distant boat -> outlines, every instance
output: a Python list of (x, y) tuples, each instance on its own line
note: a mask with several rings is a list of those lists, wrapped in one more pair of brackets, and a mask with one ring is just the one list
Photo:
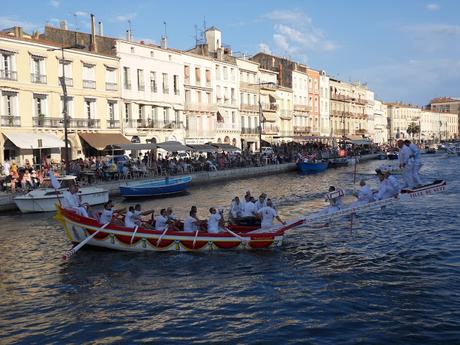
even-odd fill
[(121, 195), (126, 198), (146, 197), (157, 196), (163, 196), (181, 193), (185, 192), (188, 188), (192, 179), (191, 176), (184, 176), (182, 177), (166, 178), (154, 180), (132, 183), (128, 185), (119, 187)]
[(394, 152), (390, 152), (388, 153), (387, 154), (387, 159), (392, 160), (397, 160), (399, 156), (398, 157), (398, 153)]
[(328, 167), (328, 162), (326, 161), (305, 161), (299, 160), (297, 163), (297, 169), (299, 173), (304, 174), (312, 174), (321, 172), (325, 171)]
[(346, 157), (342, 157), (338, 158), (330, 159), (328, 163), (328, 167), (331, 168), (336, 168), (341, 167), (348, 166), (349, 162), (350, 162), (348, 158)]

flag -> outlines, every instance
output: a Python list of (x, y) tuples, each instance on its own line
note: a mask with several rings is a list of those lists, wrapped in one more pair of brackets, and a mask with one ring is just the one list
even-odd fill
[(52, 185), (54, 189), (60, 189), (61, 187), (61, 186), (53, 172), (51, 168), (49, 171), (49, 175), (51, 182)]

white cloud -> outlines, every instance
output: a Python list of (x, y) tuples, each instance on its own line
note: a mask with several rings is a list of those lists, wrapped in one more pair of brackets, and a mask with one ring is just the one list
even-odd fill
[(405, 32), (417, 34), (424, 34), (422, 35), (430, 34), (439, 35), (456, 36), (460, 35), (460, 25), (440, 24), (422, 24), (420, 25), (414, 25), (404, 26), (400, 29)]
[(80, 17), (84, 17), (89, 16), (89, 13), (84, 11), (77, 11), (73, 13), (75, 15)]
[(262, 15), (261, 19), (272, 21), (274, 25), (273, 41), (276, 47), (283, 53), (302, 56), (306, 59), (306, 52), (314, 50), (331, 51), (336, 50), (339, 46), (330, 40), (326, 40), (326, 35), (318, 28), (314, 26), (311, 18), (301, 11), (287, 10), (276, 10)]
[(50, 3), (51, 6), (56, 8), (59, 7), (60, 3), (60, 1), (58, 0), (51, 0)]
[(435, 3), (431, 3), (426, 5), (426, 9), (431, 12), (436, 11), (437, 11), (441, 8), (440, 7), (439, 5)]
[(11, 17), (0, 16), (0, 28), (7, 28), (15, 26), (19, 26), (26, 30), (34, 30), (36, 29), (40, 26), (31, 22), (19, 20), (15, 18)]
[(263, 43), (259, 43), (258, 46), (259, 51), (269, 54), (271, 54), (272, 53), (270, 48), (268, 44), (261, 42)]
[(137, 17), (138, 14), (136, 13), (127, 13), (129, 14), (115, 16), (112, 20), (113, 21), (122, 22), (126, 22), (130, 20), (132, 20)]

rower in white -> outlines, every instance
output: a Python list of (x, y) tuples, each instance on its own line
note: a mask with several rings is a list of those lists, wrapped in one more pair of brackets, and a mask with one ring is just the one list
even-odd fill
[(233, 218), (236, 218), (241, 217), (242, 211), (242, 204), (238, 196), (237, 196), (231, 201), (230, 213)]
[(343, 199), (344, 193), (342, 189), (337, 189), (333, 186), (330, 186), (328, 192), (325, 196), (325, 202), (329, 202), (329, 206), (320, 211), (321, 213), (330, 214), (338, 211), (342, 209), (343, 207)]
[(82, 205), (80, 196), (78, 194), (78, 187), (74, 184), (73, 184), (69, 186), (69, 191), (65, 191), (63, 194), (63, 207), (74, 211), (78, 214), (85, 217), (89, 217), (87, 210), (88, 206), (88, 204), (83, 204)]
[(199, 221), (196, 216), (197, 211), (193, 209), (189, 212), (189, 216), (185, 219), (184, 224), (184, 231), (187, 232), (194, 232), (199, 230)]
[(266, 194), (262, 193), (259, 197), (255, 204), (255, 206), (257, 210), (258, 211), (262, 208), (268, 205), (267, 204)]
[(242, 206), (242, 210), (241, 215), (243, 217), (252, 217), (256, 216), (257, 209), (256, 208), (255, 204), (250, 200), (250, 196), (246, 195), (245, 197), (245, 201)]
[(408, 145), (407, 146), (403, 140), (398, 140), (397, 144), (400, 150), (399, 151), (399, 158), (400, 168), (402, 171), (402, 175), (405, 184), (404, 187), (407, 187), (412, 188), (413, 186), (412, 174), (410, 164), (410, 160), (412, 153), (412, 152)]
[(396, 197), (400, 192), (400, 188), (399, 183), (394, 176), (391, 175), (388, 171), (384, 173), (380, 171), (377, 172), (380, 182), (379, 190), (375, 198), (376, 200), (380, 200), (387, 199), (392, 197)]
[(273, 205), (271, 199), (267, 199), (267, 205), (259, 209), (257, 212), (261, 217), (262, 219), (261, 224), (261, 228), (263, 229), (267, 229), (272, 227), (273, 223), (273, 219), (276, 218), (280, 223), (285, 224), (287, 223), (283, 221), (282, 221), (280, 217), (278, 216), (277, 212), (273, 207)]
[(405, 143), (409, 148), (411, 151), (410, 168), (412, 180), (413, 184), (414, 182), (415, 187), (421, 187), (423, 184), (420, 177), (419, 172), (422, 164), (421, 163), (421, 155), (420, 150), (416, 144), (412, 143), (408, 140), (406, 140)]
[(211, 207), (209, 210), (210, 214), (211, 214), (209, 218), (208, 219), (208, 232), (211, 233), (219, 233), (221, 228), (223, 227), (223, 210), (219, 210), (219, 212), (217, 212), (215, 208)]
[(354, 194), (357, 198), (357, 200), (350, 204), (350, 207), (354, 207), (363, 205), (375, 201), (375, 199), (372, 190), (367, 185), (365, 180), (361, 180), (360, 183), (360, 190)]
[(163, 230), (167, 228), (168, 224), (168, 220), (166, 212), (166, 208), (165, 210), (164, 208), (160, 210), (160, 215), (158, 215), (155, 219), (155, 229), (159, 230)]

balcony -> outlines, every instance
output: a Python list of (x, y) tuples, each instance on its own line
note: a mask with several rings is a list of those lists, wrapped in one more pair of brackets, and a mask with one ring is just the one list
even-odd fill
[(6, 70), (0, 70), (0, 79), (4, 80), (8, 80), (15, 81), (17, 80), (17, 73), (16, 71)]
[(38, 117), (33, 117), (33, 123), (34, 127), (35, 127), (58, 128), (63, 127), (63, 117), (58, 117), (60, 118), (52, 117), (40, 116)]
[(262, 133), (265, 134), (278, 134), (279, 130), (279, 128), (277, 126), (264, 124), (262, 129)]
[(298, 111), (305, 112), (307, 111), (307, 105), (295, 104), (294, 105), (294, 111)]
[(164, 126), (164, 122), (150, 119), (138, 119), (136, 120), (130, 120), (128, 123), (128, 127), (132, 128), (145, 129), (159, 129), (163, 127)]
[(345, 129), (346, 130), (342, 129), (336, 129), (333, 131), (334, 135), (343, 136), (345, 136), (349, 134), (350, 132), (349, 130)]
[(213, 104), (198, 103), (188, 102), (186, 101), (184, 106), (184, 110), (202, 112), (216, 112), (217, 110), (217, 106)]
[(183, 129), (184, 127), (183, 122), (179, 121), (173, 121), (166, 123), (163, 128), (166, 129)]
[(302, 135), (309, 134), (311, 133), (311, 127), (309, 126), (294, 126), (294, 133)]
[(113, 82), (106, 82), (105, 85), (106, 91), (117, 91), (118, 89), (118, 84)]
[(83, 88), (90, 89), (96, 89), (96, 81), (94, 80), (83, 80)]
[(241, 104), (240, 108), (242, 111), (246, 111), (257, 112), (259, 111), (259, 106), (257, 105), (245, 104)]
[(20, 127), (21, 123), (20, 122), (20, 116), (5, 115), (1, 115), (3, 116), (0, 116), (0, 126), (3, 127)]
[(259, 133), (259, 128), (242, 128), (241, 130), (241, 134), (250, 135), (258, 135)]
[(31, 73), (31, 81), (32, 83), (45, 84), (47, 83), (47, 79), (46, 75), (39, 74), (35, 73)]
[(120, 121), (118, 120), (107, 120), (107, 128), (120, 128)]
[(100, 128), (100, 119), (79, 118), (78, 118), (70, 118), (69, 121), (69, 127), (74, 128)]
[(225, 130), (233, 131), (238, 130), (239, 132), (240, 128), (239, 125), (234, 123), (217, 122), (216, 127), (217, 129), (222, 131), (222, 130), (226, 131)]
[(292, 113), (287, 110), (281, 110), (279, 114), (281, 119), (286, 120), (291, 120), (292, 118)]
[(262, 110), (265, 111), (277, 111), (278, 109), (278, 104), (274, 103), (269, 103), (271, 104), (262, 104)]

